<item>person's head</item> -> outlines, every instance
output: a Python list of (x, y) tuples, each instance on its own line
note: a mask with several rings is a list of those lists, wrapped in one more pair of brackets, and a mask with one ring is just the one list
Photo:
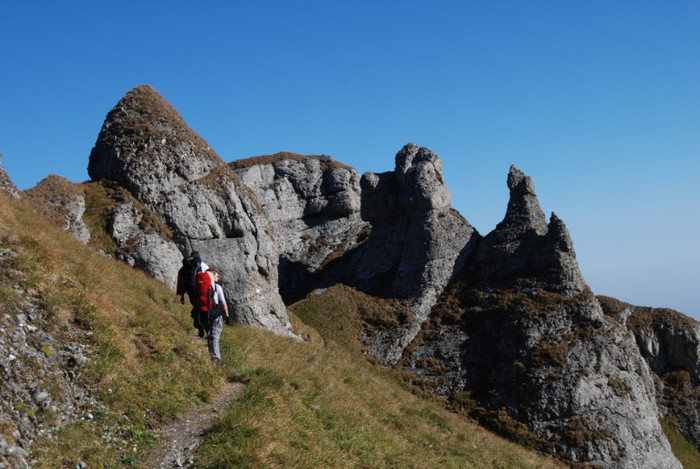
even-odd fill
[(209, 269), (208, 272), (210, 272), (213, 276), (215, 281), (219, 282), (219, 274), (217, 270), (215, 269)]

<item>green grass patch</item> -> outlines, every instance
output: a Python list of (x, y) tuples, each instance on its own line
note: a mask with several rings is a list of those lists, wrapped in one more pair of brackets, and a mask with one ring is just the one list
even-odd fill
[(668, 417), (661, 422), (662, 428), (671, 445), (672, 452), (681, 463), (684, 469), (700, 469), (700, 452), (682, 436), (671, 422)]

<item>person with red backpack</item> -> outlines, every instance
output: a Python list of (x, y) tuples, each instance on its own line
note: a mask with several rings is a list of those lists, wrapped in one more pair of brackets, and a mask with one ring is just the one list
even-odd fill
[(186, 293), (193, 307), (191, 314), (193, 321), (194, 327), (198, 329), (199, 337), (204, 337), (204, 330), (199, 323), (199, 318), (196, 313), (195, 302), (196, 298), (195, 285), (195, 278), (198, 272), (205, 272), (210, 268), (201, 259), (200, 254), (196, 251), (192, 251), (192, 253), (182, 261), (182, 266), (179, 270), (177, 280), (176, 295), (180, 296), (181, 305), (185, 302), (184, 297)]
[(195, 279), (195, 306), (199, 319), (199, 323), (206, 333), (209, 351), (214, 362), (220, 364), (219, 338), (222, 330), (224, 317), (228, 319), (229, 313), (222, 287), (217, 283), (219, 279), (218, 271), (211, 269), (209, 271), (197, 273)]

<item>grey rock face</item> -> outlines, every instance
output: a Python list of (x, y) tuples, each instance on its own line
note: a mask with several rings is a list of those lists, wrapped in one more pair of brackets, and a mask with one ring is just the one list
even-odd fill
[(284, 153), (234, 162), (232, 166), (245, 184), (251, 188), (271, 223), (270, 228), (280, 248), (280, 289), (288, 300), (295, 300), (312, 289), (342, 282), (382, 296), (406, 299), (410, 321), (390, 330), (366, 331), (364, 343), (370, 355), (390, 364), (396, 363), (427, 317), (436, 300), (471, 251), (478, 234), (460, 215), (449, 208), (450, 192), (444, 185), (440, 158), (428, 149), (409, 143), (396, 154), (396, 171), (380, 175), (368, 173), (359, 178), (355, 170), (340, 164), (328, 157), (306, 156)]
[[(267, 221), (254, 197), (204, 140), (189, 128), (177, 111), (149, 86), (139, 86), (127, 94), (108, 115), (90, 157), (88, 171), (93, 180), (110, 180), (129, 190), (137, 200), (154, 213), (172, 231), (173, 241), (183, 256), (195, 249), (201, 250), (205, 263), (219, 268), (228, 302), (238, 309), (231, 311), (242, 323), (267, 327), (280, 334), (293, 336), (285, 309), (277, 290), (277, 248), (267, 232)], [(172, 258), (172, 247), (149, 236), (140, 236), (143, 253), (138, 256), (143, 260), (165, 255), (165, 261), (147, 267), (157, 275), (171, 275), (175, 262)], [(129, 234), (128, 224), (134, 221), (134, 213), (127, 206), (113, 217), (119, 231)]]
[(359, 176), (355, 169), (345, 166), (326, 156), (306, 156), (288, 153), (271, 155), (233, 162), (231, 166), (242, 180), (252, 191), (270, 222), (269, 228), (277, 244), (282, 264), (280, 268), (280, 289), (283, 295), (289, 297), (298, 296), (308, 279), (323, 268), (330, 260), (340, 257), (357, 246), (359, 235), (368, 225), (360, 217), (361, 202)]
[(33, 208), (46, 216), (58, 226), (69, 232), (72, 236), (84, 244), (88, 243), (90, 239), (90, 233), (82, 218), (85, 211), (85, 198), (82, 186), (72, 183), (57, 175), (49, 175), (41, 181), (34, 187), (23, 192), (27, 200)]
[(153, 232), (148, 233), (140, 227), (144, 213), (129, 201), (116, 205), (112, 215), (110, 226), (110, 234), (112, 238), (122, 250), (122, 260), (134, 267), (140, 268), (156, 279), (175, 289), (177, 278), (177, 273), (181, 265), (182, 256), (174, 242), (168, 241), (157, 233)]
[(680, 467), (659, 425), (654, 382), (646, 362), (640, 356), (633, 337), (622, 327), (605, 319), (601, 307), (584, 282), (577, 265), (572, 241), (562, 221), (553, 215), (547, 225), (537, 201), (531, 179), (512, 167), (507, 181), (511, 196), (506, 216), (493, 232), (482, 239), (461, 274), (435, 308), (412, 347), (415, 351), (404, 357), (404, 370), (414, 374), (417, 382), (456, 402), (465, 392), (474, 403), (477, 418), (483, 418), (486, 426), (500, 409), (505, 409), (508, 418), (524, 423), (536, 438), (540, 438), (542, 450), (552, 452), (570, 461), (612, 467)]
[(546, 280), (556, 291), (570, 297), (583, 291), (585, 285), (576, 260), (572, 242), (567, 229), (560, 219), (553, 214), (548, 225), (537, 200), (532, 180), (515, 167), (511, 167), (508, 177), (508, 186), (510, 190), (510, 197), (506, 214), (503, 221), (490, 233), (484, 239), (478, 251), (478, 261), (484, 278), (495, 286), (506, 284), (519, 276), (536, 274), (541, 277), (550, 276)]
[(606, 314), (614, 318), (633, 333), (639, 350), (651, 369), (657, 386), (657, 404), (664, 414), (668, 414), (681, 434), (700, 451), (700, 323), (674, 310), (659, 308), (638, 307), (607, 297), (598, 297)]
[(401, 205), (409, 209), (415, 209), (425, 211), (433, 209), (444, 209), (449, 207), (451, 195), (444, 183), (441, 161), (437, 155), (426, 148), (419, 147), (414, 144), (407, 144), (396, 156), (396, 167), (395, 172), (398, 183), (401, 189), (400, 198)]
[[(7, 193), (11, 197), (15, 199), (19, 199), (19, 192), (14, 184), (11, 180), (2, 166), (0, 162), (0, 191)], [(2, 153), (0, 153), (0, 160), (2, 156)]]
[(199, 179), (215, 168), (221, 166), (223, 162), (201, 137), (191, 130), (175, 109), (150, 86), (140, 85), (127, 93), (109, 113), (90, 156), (88, 172), (93, 180), (107, 179), (119, 183), (126, 188), (138, 199), (148, 206), (160, 203), (169, 192), (185, 183)]
[[(392, 365), (396, 364), (406, 348), (418, 333), (440, 295), (470, 254), (480, 236), (466, 220), (449, 207), (450, 193), (444, 184), (441, 161), (433, 151), (408, 143), (396, 154), (396, 171), (381, 175), (370, 173), (363, 175), (362, 216), (371, 222), (372, 228), (362, 248), (354, 257), (354, 271), (358, 272), (358, 280), (377, 285), (384, 291), (378, 293), (408, 300), (409, 320), (395, 328), (368, 333), (364, 341), (370, 355)], [(377, 281), (384, 278), (389, 281)]]

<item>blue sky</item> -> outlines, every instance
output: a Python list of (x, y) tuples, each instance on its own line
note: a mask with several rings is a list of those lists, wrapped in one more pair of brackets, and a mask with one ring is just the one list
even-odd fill
[(160, 92), (225, 161), (281, 151), (329, 155), (362, 171), (393, 171), (395, 153), (409, 141), (429, 148), (441, 156), (447, 184), (453, 194), (452, 205), (485, 236), (505, 215), (508, 196), (506, 177), (511, 163), (533, 178), (542, 209), (563, 219), (570, 231), (584, 277), (594, 292), (643, 306), (670, 307), (699, 319), (700, 207), (697, 178), (700, 173), (700, 1), (352, 1), (199, 1), (41, 2), (0, 0), (0, 17), (3, 39), (0, 49), (0, 148), (4, 168), (21, 190), (31, 187), (51, 172), (76, 182), (87, 180), (87, 160), (107, 112), (133, 87), (147, 82)]

